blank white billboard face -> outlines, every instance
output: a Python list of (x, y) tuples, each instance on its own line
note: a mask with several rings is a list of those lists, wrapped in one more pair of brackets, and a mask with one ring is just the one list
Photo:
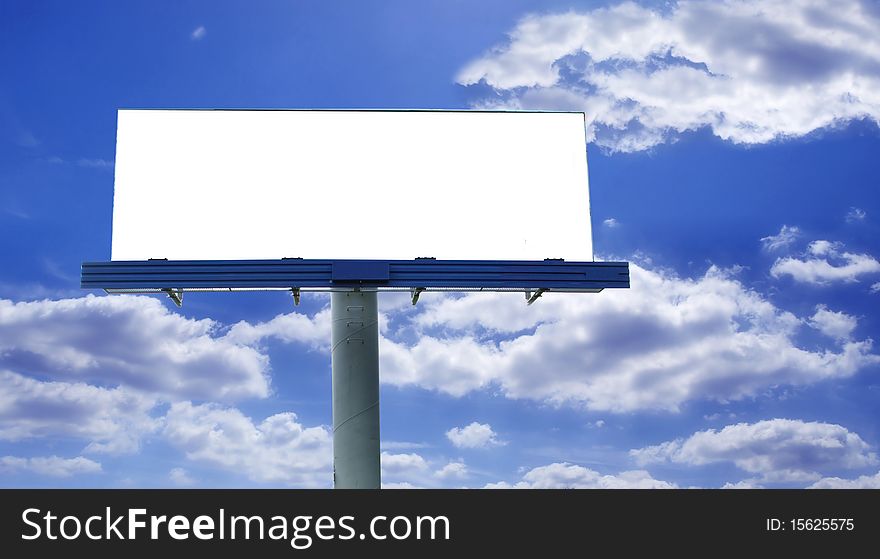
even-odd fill
[(450, 259), (541, 260), (548, 258), (589, 261), (592, 256), (585, 132), (583, 113), (408, 111), (350, 111), (119, 110), (112, 241), (112, 260), (145, 260), (153, 257), (174, 260), (276, 259), (288, 256), (315, 259), (411, 259), (423, 256)]

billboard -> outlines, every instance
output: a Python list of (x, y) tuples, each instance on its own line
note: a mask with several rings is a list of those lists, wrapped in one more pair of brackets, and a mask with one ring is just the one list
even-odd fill
[(220, 260), (301, 258), (314, 259), (413, 259), (419, 257), (462, 260), (542, 260), (548, 257), (590, 262), (592, 251), (584, 114), (575, 112), (529, 112), (337, 110), (120, 110), (118, 116), (111, 260)]

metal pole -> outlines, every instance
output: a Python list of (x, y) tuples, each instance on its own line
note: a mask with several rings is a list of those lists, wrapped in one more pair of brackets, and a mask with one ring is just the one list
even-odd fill
[(380, 489), (379, 406), (378, 322), (377, 292), (343, 291), (331, 293), (332, 386), (333, 416), (334, 486), (339, 489)]

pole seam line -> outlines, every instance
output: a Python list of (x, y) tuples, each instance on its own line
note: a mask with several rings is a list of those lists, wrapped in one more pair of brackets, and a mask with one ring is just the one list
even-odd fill
[(341, 422), (338, 426), (334, 426), (333, 431), (334, 433), (348, 422), (365, 413), (375, 407), (379, 406), (379, 400), (367, 407)]
[[(378, 325), (378, 321), (377, 321), (366, 324), (359, 329), (352, 332), (348, 334), (341, 340), (334, 345), (331, 349), (331, 355), (337, 348), (340, 344), (351, 339), (351, 337), (366, 330), (367, 329)], [(342, 319), (335, 321), (340, 323), (343, 319)], [(349, 320), (344, 318), (347, 322)]]

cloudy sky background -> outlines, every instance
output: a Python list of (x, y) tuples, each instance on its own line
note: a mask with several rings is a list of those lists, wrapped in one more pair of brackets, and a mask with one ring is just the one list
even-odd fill
[(434, 2), (263, 2), (253, 5), (207, 2), (0, 3), (0, 480), (3, 487), (329, 487), (332, 479), (328, 297), (309, 294), (295, 310), (289, 296), (278, 293), (188, 294), (182, 310), (159, 298), (86, 294), (77, 287), (80, 262), (109, 259), (116, 108), (263, 107), (330, 108), (484, 108), (573, 109), (587, 111), (594, 237), (597, 256), (632, 261), (632, 290), (580, 296), (547, 296), (527, 308), (520, 294), (424, 295), (413, 308), (405, 295), (381, 295), (383, 483), (392, 487), (880, 487), (880, 352), (871, 339), (880, 338), (880, 195), (880, 38), (880, 7), (869, 1), (615, 3), (439, 0)]

